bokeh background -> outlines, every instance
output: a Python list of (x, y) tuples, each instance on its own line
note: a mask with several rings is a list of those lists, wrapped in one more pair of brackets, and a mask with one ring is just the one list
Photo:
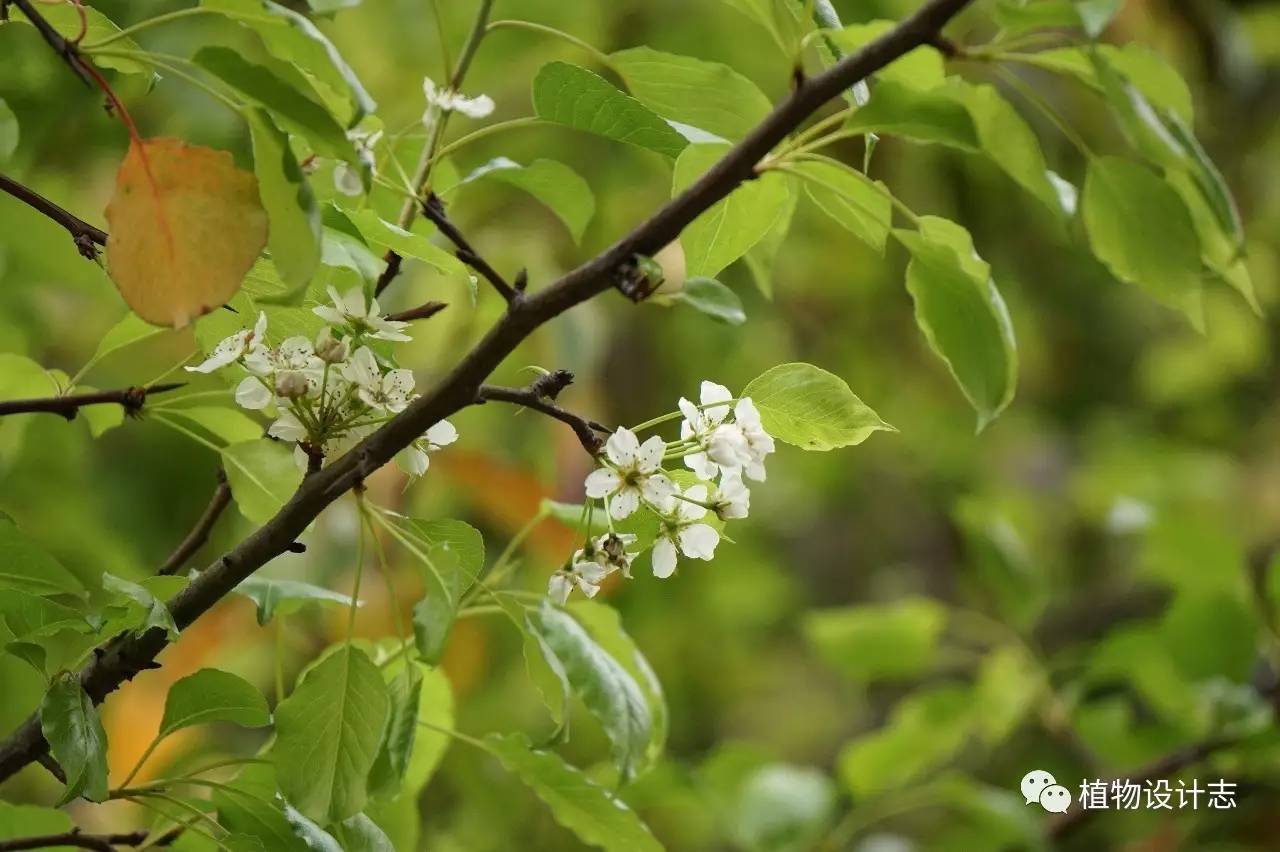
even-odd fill
[[(1280, 529), (1280, 407), (1276, 406), (1280, 230), (1280, 4), (1213, 0), (1128, 0), (1104, 38), (1144, 43), (1178, 67), (1195, 95), (1196, 129), (1239, 199), (1262, 317), (1224, 288), (1210, 290), (1206, 334), (1111, 276), (1083, 250), (1079, 224), (1065, 228), (980, 157), (883, 139), (871, 169), (916, 210), (953, 217), (969, 228), (1011, 308), (1022, 363), (1015, 403), (980, 435), (972, 412), (915, 327), (897, 246), (882, 259), (803, 203), (779, 258), (767, 299), (741, 264), (723, 276), (745, 302), (747, 323), (732, 328), (686, 309), (632, 304), (611, 293), (546, 327), (500, 368), (497, 380), (519, 385), (529, 363), (576, 372), (566, 405), (608, 423), (633, 423), (668, 410), (709, 378), (736, 390), (772, 364), (803, 359), (836, 373), (898, 430), (828, 455), (780, 449), (745, 521), (711, 564), (687, 564), (668, 582), (642, 576), (604, 592), (662, 680), (672, 716), (667, 760), (623, 792), (671, 850), (1122, 848), (1141, 850), (1278, 848), (1280, 743), (1270, 719), (1280, 663), (1280, 579), (1269, 558)], [(40, 415), (0, 422), (0, 507), (78, 573), (146, 577), (204, 508), (218, 457), (145, 416), (92, 440), (85, 422)], [(495, 156), (561, 158), (586, 177), (597, 195), (598, 213), (579, 247), (545, 209), (513, 190), (475, 185), (453, 195), (450, 212), (499, 269), (528, 267), (534, 288), (602, 248), (670, 195), (669, 166), (657, 156), (557, 128), (501, 133), (462, 152), (454, 164), (462, 173)], [(577, 502), (588, 462), (570, 433), (552, 422), (491, 404), (454, 417), (462, 436), (411, 490), (391, 471), (371, 483), (373, 499), (413, 516), (462, 518), (483, 530), (491, 559), (546, 497)], [(7, 172), (97, 225), (128, 141), (124, 130), (26, 27), (0, 26), (0, 93), (19, 118), (23, 140)], [(74, 374), (125, 309), (104, 271), (80, 258), (63, 230), (12, 199), (0, 196), (0, 348)], [(723, 2), (498, 0), (496, 16), (550, 23), (609, 51), (640, 44), (728, 63), (778, 98), (791, 70), (767, 34)], [(530, 794), (481, 753), (455, 744), (421, 799), (421, 826), (404, 828), (405, 849), (579, 849)], [(114, 771), (127, 771), (156, 729), (167, 684), (202, 665), (231, 669), (269, 688), (278, 636), (256, 624), (248, 601), (228, 600), (190, 630), (163, 660), (105, 704)], [(1077, 792), (1081, 778), (1137, 775), (1163, 756), (1221, 738), (1227, 743), (1174, 778), (1239, 782), (1234, 811), (1105, 812), (1063, 838), (1047, 836), (1048, 817), (1017, 794), (1024, 772), (1044, 767)], [(409, 126), (423, 110), (422, 76), (442, 77), (438, 40), (425, 0), (368, 0), (321, 25), (360, 74), (388, 128)], [(523, 669), (518, 636), (498, 618), (460, 622), (444, 659), (461, 731), (551, 730)], [(411, 263), (386, 300), (393, 309), (444, 298), (451, 308), (419, 327), (403, 358), (424, 385), (447, 368), (500, 312), (498, 300)], [(145, 135), (174, 135), (248, 156), (247, 130), (229, 112), (180, 80), (164, 79), (151, 92), (126, 81), (120, 91)], [(529, 78), (548, 59), (591, 63), (579, 49), (526, 32), (498, 31), (485, 42), (465, 88), (496, 99), (499, 119), (529, 115)], [(888, 677), (916, 634), (861, 645), (836, 608), (899, 606), (924, 597), (949, 613), (928, 663)], [(308, 553), (278, 560), (264, 570), (346, 591), (352, 583), (356, 513), (347, 500), (332, 507), (308, 536)], [(193, 351), (192, 337), (174, 332), (108, 357), (85, 378), (100, 388), (148, 382)], [(1074, 83), (1022, 67), (1018, 72), (1102, 150), (1122, 144), (1095, 96)], [(141, 39), (151, 49), (186, 56), (207, 43), (255, 49), (237, 28), (202, 17), (147, 31)], [(292, 674), (343, 630), (343, 614), (314, 608), (290, 617), (280, 645)], [(9, 730), (39, 702), (41, 679), (15, 658), (0, 655), (0, 729)], [(570, 531), (548, 521), (531, 536), (519, 576), (535, 590), (573, 546)], [(194, 730), (168, 740), (147, 774), (198, 753), (253, 750), (252, 736)], [(1036, 129), (1052, 168), (1078, 184), (1082, 158), (1051, 124), (1009, 93)], [(580, 711), (563, 754), (589, 768), (606, 752), (602, 733)], [(359, 631), (385, 636), (392, 618), (378, 584), (366, 584)], [(117, 829), (147, 817), (124, 806), (75, 806), (83, 824)], [(846, 23), (902, 16), (910, 2), (835, 2)], [(991, 3), (980, 2), (948, 31), (963, 44), (989, 38)], [(0, 789), (8, 801), (48, 800), (52, 782), (32, 769)], [(102, 0), (93, 4), (123, 25), (179, 5)], [(199, 558), (208, 561), (252, 528), (230, 511)], [(472, 17), (471, 2), (447, 0), (442, 9), (455, 52)], [(400, 587), (420, 588), (416, 567), (390, 549)], [(1011, 715), (1002, 736), (979, 734), (974, 716)], [(982, 64), (952, 63), (951, 72), (989, 82)], [(1004, 675), (989, 673), (997, 652), (1013, 659)], [(399, 150), (407, 168), (420, 143), (410, 137)], [(399, 204), (389, 195), (374, 202), (391, 219)], [(333, 193), (325, 172), (313, 180), (321, 197)], [(838, 151), (860, 163), (859, 142)]]

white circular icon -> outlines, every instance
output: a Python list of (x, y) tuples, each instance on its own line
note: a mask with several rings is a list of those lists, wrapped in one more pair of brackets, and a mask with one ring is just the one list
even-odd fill
[(1022, 777), (1020, 789), (1025, 799), (1025, 804), (1031, 804), (1040, 801), (1040, 796), (1043, 790), (1057, 783), (1053, 775), (1043, 770), (1033, 770)]
[(1072, 802), (1072, 794), (1065, 786), (1053, 784), (1040, 791), (1039, 802), (1046, 811), (1053, 813), (1065, 813), (1069, 808)]

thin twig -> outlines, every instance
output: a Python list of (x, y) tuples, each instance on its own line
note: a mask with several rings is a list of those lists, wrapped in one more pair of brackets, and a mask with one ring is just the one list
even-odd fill
[(97, 246), (105, 246), (109, 235), (100, 229), (84, 221), (25, 186), (0, 173), (0, 189), (29, 205), (60, 225), (70, 233), (80, 254), (90, 260), (97, 260)]
[(101, 852), (115, 852), (115, 846), (138, 846), (145, 842), (148, 836), (148, 832), (142, 831), (123, 834), (86, 834), (77, 829), (65, 833), (0, 840), (0, 852), (15, 852), (63, 846), (69, 846)]
[(448, 218), (443, 204), (437, 195), (431, 192), (422, 206), (424, 216), (436, 226), (455, 246), (458, 259), (475, 270), (491, 284), (494, 288), (509, 304), (520, 298), (520, 292), (505, 280), (473, 247), (462, 233)]
[(207, 541), (213, 526), (230, 502), (232, 495), (225, 471), (220, 468), (217, 472), (217, 484), (209, 503), (193, 528), (157, 571), (157, 575), (172, 575), (177, 573), (184, 565)]
[(447, 303), (436, 301), (428, 301), (420, 306), (386, 316), (387, 320), (406, 322), (428, 318), (442, 311), (448, 307)]
[(129, 416), (136, 416), (141, 412), (148, 397), (183, 387), (185, 383), (167, 383), (145, 387), (132, 387), (124, 389), (42, 398), (12, 400), (0, 402), (0, 416), (25, 413), (54, 413), (72, 421), (80, 408), (92, 405), (113, 403), (121, 405)]
[(600, 434), (608, 434), (611, 430), (598, 422), (584, 418), (556, 405), (553, 401), (562, 389), (573, 381), (573, 374), (565, 370), (559, 370), (542, 376), (525, 388), (514, 388), (482, 384), (477, 395), (477, 403), (482, 404), (489, 401), (498, 401), (510, 403), (534, 410), (560, 421), (570, 426), (587, 452), (593, 456), (599, 453), (604, 441)]
[(62, 37), (32, 5), (28, 0), (6, 0), (6, 5), (11, 4), (19, 8), (44, 39), (82, 81), (91, 87), (95, 87), (95, 82), (88, 71), (75, 45)]

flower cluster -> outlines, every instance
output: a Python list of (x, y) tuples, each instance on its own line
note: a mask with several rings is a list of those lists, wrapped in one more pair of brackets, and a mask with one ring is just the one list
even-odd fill
[[(575, 586), (592, 598), (605, 578), (618, 570), (629, 578), (631, 563), (639, 553), (627, 550), (637, 542), (637, 535), (615, 532), (613, 523), (624, 521), (640, 510), (651, 512), (659, 524), (650, 555), (654, 574), (661, 579), (673, 575), (680, 556), (710, 561), (720, 540), (720, 532), (709, 520), (709, 513), (721, 522), (748, 517), (751, 494), (743, 479), (765, 480), (765, 458), (775, 450), (774, 440), (763, 427), (758, 410), (750, 398), (737, 399), (721, 384), (702, 382), (699, 405), (681, 397), (677, 413), (650, 422), (634, 430), (619, 427), (606, 442), (599, 466), (584, 480), (588, 501), (602, 501), (611, 532), (588, 541), (550, 580), (548, 594), (559, 603), (565, 602)], [(641, 442), (636, 431), (681, 416), (680, 439), (671, 443), (656, 435)], [(683, 488), (676, 480), (682, 478), (664, 466), (680, 459), (697, 480)]]
[[(221, 341), (203, 363), (185, 369), (203, 374), (238, 365), (247, 374), (235, 388), (236, 403), (247, 409), (266, 412), (275, 417), (267, 432), (272, 438), (295, 443), (295, 460), (305, 469), (313, 458), (336, 458), (378, 428), (380, 424), (406, 408), (415, 397), (413, 372), (386, 363), (370, 345), (375, 341), (410, 341), (404, 330), (408, 324), (384, 317), (376, 299), (368, 298), (359, 286), (342, 296), (330, 286), (331, 305), (316, 307), (313, 312), (328, 323), (314, 340), (296, 335), (273, 347), (266, 342), (267, 316), (261, 312), (253, 329), (244, 329)], [(398, 465), (410, 475), (419, 476), (429, 468), (429, 454), (457, 440), (457, 430), (447, 421), (440, 421), (395, 457)]]

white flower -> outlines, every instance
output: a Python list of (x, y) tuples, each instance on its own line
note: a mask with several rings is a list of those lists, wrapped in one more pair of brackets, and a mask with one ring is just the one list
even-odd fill
[(564, 606), (567, 602), (575, 584), (588, 598), (593, 598), (599, 591), (601, 583), (608, 574), (593, 563), (583, 563), (570, 569), (562, 569), (552, 575), (548, 584), (548, 596), (559, 605)]
[(735, 422), (746, 441), (749, 459), (744, 468), (746, 475), (754, 480), (763, 482), (765, 478), (764, 458), (775, 451), (775, 443), (773, 437), (763, 428), (758, 410), (750, 398), (742, 398), (735, 404)]
[(558, 571), (550, 576), (547, 595), (558, 605), (563, 606), (567, 603), (575, 582), (568, 572)]
[(629, 579), (631, 565), (637, 554), (626, 551), (637, 539), (636, 535), (628, 534), (605, 533), (590, 541), (587, 548), (575, 551), (571, 561), (575, 568), (584, 571), (589, 565), (604, 571), (603, 577), (620, 570)]
[(261, 410), (265, 408), (272, 402), (273, 396), (270, 388), (263, 380), (256, 376), (249, 376), (242, 380), (237, 387), (235, 393), (236, 402), (242, 407), (251, 410)]
[(307, 429), (292, 412), (283, 411), (268, 429), (268, 435), (286, 441), (302, 441), (309, 435)]
[(357, 395), (365, 404), (378, 411), (390, 413), (398, 413), (406, 408), (414, 387), (414, 377), (411, 370), (403, 369), (389, 370), (385, 375), (381, 373), (372, 351), (367, 347), (361, 347), (342, 368), (344, 377), (357, 386)]
[(630, 516), (639, 506), (642, 499), (654, 505), (663, 505), (675, 491), (675, 486), (662, 472), (662, 459), (666, 445), (661, 437), (653, 436), (641, 445), (633, 431), (619, 427), (606, 443), (605, 452), (611, 465), (594, 470), (585, 480), (586, 496), (593, 498), (611, 498), (608, 505), (613, 518), (620, 520)]
[(358, 197), (364, 193), (364, 185), (360, 173), (346, 162), (338, 162), (333, 171), (333, 180), (336, 191), (343, 195), (350, 197)]
[(313, 312), (330, 324), (348, 327), (355, 334), (391, 341), (408, 341), (412, 339), (402, 331), (409, 323), (385, 319), (376, 298), (366, 299), (362, 287), (352, 288), (345, 296), (341, 296), (334, 287), (330, 286), (326, 289), (333, 302), (333, 306), (325, 305), (314, 308)]
[(244, 358), (244, 366), (253, 375), (272, 379), (280, 373), (295, 372), (306, 374), (309, 379), (322, 368), (322, 364), (315, 354), (311, 342), (305, 337), (299, 335), (286, 339), (278, 347), (270, 348), (263, 346), (254, 347)]
[(458, 433), (455, 427), (446, 420), (441, 420), (428, 429), (424, 435), (396, 454), (395, 461), (404, 472), (411, 476), (421, 476), (429, 469), (429, 454), (455, 442), (458, 438)]
[(331, 328), (326, 326), (317, 337), (314, 347), (316, 355), (324, 362), (334, 364), (346, 361), (350, 353), (350, 346), (347, 340), (334, 337)]
[(474, 119), (484, 118), (492, 113), (495, 105), (492, 99), (485, 94), (471, 99), (449, 89), (438, 88), (432, 79), (424, 78), (424, 92), (428, 105), (428, 109), (423, 118), (423, 124), (429, 126), (434, 123), (434, 109), (444, 112), (455, 111)]
[(708, 501), (717, 515), (722, 520), (739, 519), (748, 517), (750, 505), (750, 492), (743, 482), (739, 471), (725, 471), (718, 486)]
[(711, 560), (719, 540), (719, 533), (709, 525), (700, 521), (708, 511), (701, 503), (707, 500), (707, 490), (705, 485), (694, 485), (684, 492), (683, 498), (672, 496), (668, 505), (671, 510), (669, 516), (663, 519), (661, 530), (652, 550), (652, 561), (654, 576), (667, 579), (674, 571), (677, 563), (678, 551), (688, 557)]
[(267, 319), (264, 312), (261, 311), (253, 329), (243, 329), (219, 342), (206, 360), (197, 366), (186, 366), (187, 371), (207, 374), (238, 361), (248, 353), (260, 347), (265, 337)]
[[(371, 132), (360, 130), (348, 130), (347, 137), (352, 142), (360, 161), (371, 176), (376, 173), (376, 159), (373, 149), (380, 140), (383, 134), (382, 130)], [(341, 194), (352, 197), (363, 195), (365, 191), (365, 184), (361, 169), (357, 169), (347, 162), (339, 162), (334, 169), (333, 178), (335, 189)]]
[(727, 387), (704, 380), (700, 388), (701, 407), (682, 397), (677, 405), (684, 416), (681, 426), (681, 440), (694, 440), (703, 450), (685, 457), (685, 464), (703, 480), (713, 480), (721, 469), (736, 469), (750, 460), (747, 440), (735, 424), (725, 422), (731, 410), (727, 402), (733, 398)]

